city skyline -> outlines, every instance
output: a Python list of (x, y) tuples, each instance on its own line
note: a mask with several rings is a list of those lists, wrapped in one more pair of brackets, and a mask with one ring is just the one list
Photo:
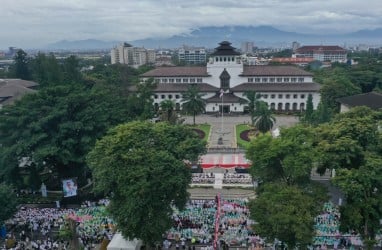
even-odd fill
[(177, 0), (140, 0), (115, 0), (111, 1), (97, 0), (68, 0), (64, 2), (56, 0), (27, 1), (1, 0), (2, 10), (3, 35), (0, 41), (0, 49), (5, 49), (11, 46), (26, 48), (40, 48), (50, 43), (65, 39), (70, 40), (97, 39), (107, 41), (130, 41), (149, 38), (165, 38), (175, 35), (188, 34), (199, 28), (209, 26), (226, 26), (245, 25), (250, 26), (269, 25), (287, 31), (311, 34), (331, 34), (351, 32), (363, 29), (369, 29), (382, 28), (382, 3), (378, 0), (370, 0), (366, 5), (359, 1), (339, 0), (326, 1), (314, 0), (296, 0), (250, 1), (241, 2), (232, 0), (211, 0), (207, 2), (200, 0), (191, 1)]

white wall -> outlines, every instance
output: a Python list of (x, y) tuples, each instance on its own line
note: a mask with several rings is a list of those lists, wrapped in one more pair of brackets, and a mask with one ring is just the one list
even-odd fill
[(231, 78), (230, 79), (230, 88), (234, 87), (242, 83), (243, 83), (243, 78), (239, 76), (243, 71), (243, 65), (234, 61), (233, 63), (232, 61), (228, 62), (217, 62), (210, 60), (212, 61), (207, 64), (207, 73), (211, 75), (212, 76), (208, 78), (208, 83), (215, 87), (220, 88), (220, 76), (224, 69), (228, 72)]

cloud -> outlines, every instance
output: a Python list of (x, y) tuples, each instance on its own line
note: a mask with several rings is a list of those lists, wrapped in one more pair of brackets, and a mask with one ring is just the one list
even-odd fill
[(125, 0), (40, 0), (36, 1), (26, 0), (1, 0), (2, 20), (2, 38), (0, 42), (0, 49), (10, 46), (29, 47), (37, 47), (63, 39), (72, 40), (93, 38), (104, 40), (124, 40), (128, 41), (152, 37), (165, 37), (190, 32), (196, 28), (207, 26), (242, 25), (269, 25), (289, 31), (295, 31), (311, 33), (322, 33), (349, 32), (367, 28), (372, 29), (382, 26), (382, 5), (379, 0), (368, 0), (366, 5), (363, 1), (349, 0), (332, 0), (328, 1), (316, 0), (263, 0), (249, 1), (227, 0)]

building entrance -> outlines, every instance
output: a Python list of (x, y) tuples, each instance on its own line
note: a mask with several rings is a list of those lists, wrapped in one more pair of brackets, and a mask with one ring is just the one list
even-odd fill
[[(230, 113), (230, 105), (223, 105), (223, 113)], [(220, 105), (219, 107), (219, 111), (221, 114), (222, 110), (222, 105)]]

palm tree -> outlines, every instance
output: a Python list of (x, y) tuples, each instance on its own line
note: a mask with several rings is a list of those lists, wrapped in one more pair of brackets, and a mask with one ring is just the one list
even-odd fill
[(202, 98), (203, 94), (200, 94), (199, 88), (195, 85), (190, 85), (187, 91), (183, 94), (182, 99), (182, 109), (185, 113), (194, 115), (193, 116), (193, 125), (195, 125), (195, 116), (205, 111), (205, 106), (206, 104), (204, 99)]
[(163, 113), (164, 114), (162, 114), (167, 121), (170, 122), (174, 115), (174, 113), (173, 113), (175, 105), (173, 101), (169, 100), (165, 100), (160, 103), (160, 107)]
[(245, 96), (247, 100), (249, 110), (248, 110), (250, 114), (252, 123), (252, 126), (254, 126), (254, 121), (256, 114), (256, 110), (258, 109), (259, 99), (262, 96), (254, 91), (247, 91), (243, 93), (243, 96)]
[(267, 103), (263, 101), (259, 101), (254, 119), (253, 121), (257, 130), (263, 133), (265, 133), (272, 129), (273, 126), (276, 121), (275, 117), (272, 114), (272, 112), (268, 107)]

